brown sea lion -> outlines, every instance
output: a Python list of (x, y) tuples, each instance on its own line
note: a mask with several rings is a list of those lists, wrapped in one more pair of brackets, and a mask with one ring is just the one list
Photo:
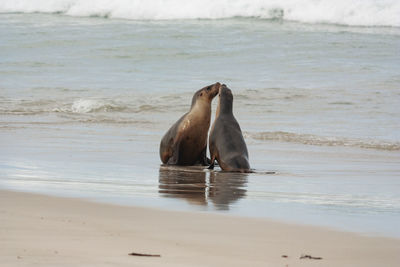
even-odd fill
[(160, 145), (160, 156), (161, 160), (164, 164), (179, 165), (193, 165), (199, 163), (203, 165), (208, 165), (206, 155), (208, 131), (210, 126), (211, 112), (211, 101), (219, 92), (220, 83), (217, 83), (203, 88), (197, 91), (193, 96), (190, 111), (182, 116), (166, 133), (162, 139)]
[(224, 85), (220, 85), (219, 94), (219, 100), (215, 119), (210, 133), (209, 142), (209, 146), (211, 161), (210, 169), (214, 168), (214, 161), (217, 160), (222, 170), (234, 172), (251, 172), (248, 157), (248, 150), (239, 125), (233, 114), (233, 96), (231, 90)]

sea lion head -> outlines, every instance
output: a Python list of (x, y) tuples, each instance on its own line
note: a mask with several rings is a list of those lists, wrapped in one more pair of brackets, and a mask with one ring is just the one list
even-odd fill
[(219, 89), (219, 91), (218, 96), (219, 94), (218, 104), (216, 112), (216, 117), (218, 117), (220, 113), (220, 112), (225, 113), (232, 113), (233, 99), (233, 95), (231, 90), (224, 84), (222, 84)]
[(218, 81), (217, 83), (207, 86), (199, 90), (194, 94), (192, 99), (192, 103), (191, 107), (193, 107), (198, 100), (200, 100), (210, 104), (212, 100), (218, 93), (221, 86), (221, 85)]
[(231, 89), (230, 89), (224, 84), (222, 84), (219, 89), (219, 98), (225, 101), (229, 102), (233, 102), (233, 95)]

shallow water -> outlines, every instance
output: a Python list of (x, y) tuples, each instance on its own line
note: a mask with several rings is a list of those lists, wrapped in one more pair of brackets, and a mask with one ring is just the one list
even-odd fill
[[(53, 14), (7, 14), (0, 14), (0, 188), (86, 198), (129, 205), (141, 205), (172, 209), (206, 211), (269, 218), (313, 224), (366, 233), (400, 236), (400, 183), (398, 179), (400, 172), (400, 86), (399, 65), (400, 29), (396, 27), (362, 27), (325, 24), (312, 24), (252, 18), (234, 18), (215, 20), (130, 20), (76, 17)], [(189, 107), (193, 91), (217, 81), (226, 83), (234, 92), (234, 113), (242, 128), (250, 154), (250, 163), (257, 173), (247, 174), (232, 174), (206, 170), (196, 167), (185, 168), (160, 166), (158, 148), (162, 135)]]

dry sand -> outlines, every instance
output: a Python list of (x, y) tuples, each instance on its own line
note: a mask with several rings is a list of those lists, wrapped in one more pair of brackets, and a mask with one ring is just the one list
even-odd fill
[[(181, 212), (173, 212), (147, 208), (127, 207), (95, 203), (77, 199), (69, 199), (6, 191), (0, 191), (0, 266), (7, 266), (291, 266), (400, 266), (400, 239), (371, 237), (314, 227), (282, 223), (261, 219), (241, 218), (230, 216)], [(130, 252), (158, 254), (162, 257), (148, 257), (128, 256)], [(303, 254), (323, 259), (298, 259)]]

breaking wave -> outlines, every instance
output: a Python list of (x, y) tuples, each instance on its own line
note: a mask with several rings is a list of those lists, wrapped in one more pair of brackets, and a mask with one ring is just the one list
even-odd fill
[(139, 20), (199, 19), (217, 19), (239, 17), (246, 17), (295, 21), (306, 23), (321, 23), (360, 26), (391, 26), (400, 27), (400, 1), (394, 0), (355, 0), (351, 1), (339, 0), (261, 0), (257, 1), (247, 0), (193, 0), (189, 1), (181, 0), (116, 0), (112, 1), (106, 0), (93, 1), (89, 0), (1, 0), (0, 5), (0, 12), (5, 13), (15, 12), (20, 13), (31, 13), (35, 12), (63, 14), (73, 16), (93, 16)]
[(304, 144), (310, 145), (325, 146), (335, 146), (356, 147), (370, 149), (385, 150), (392, 151), (396, 151), (400, 150), (400, 143), (398, 142), (381, 141), (371, 140), (366, 140), (345, 138), (333, 137), (326, 137), (308, 134), (300, 134), (278, 131), (274, 132), (260, 132), (254, 133), (244, 132), (245, 137), (251, 139), (258, 140), (262, 140), (284, 142)]
[(87, 113), (101, 111), (105, 112), (114, 111), (120, 111), (124, 109), (125, 107), (121, 105), (119, 105), (111, 101), (98, 100), (90, 99), (80, 99), (72, 103), (71, 110), (74, 113)]
[(138, 113), (145, 112), (149, 113), (154, 112), (162, 112), (160, 105), (154, 104), (138, 103), (134, 101), (132, 104), (128, 104), (106, 99), (87, 99), (83, 98), (69, 101), (53, 100), (36, 100), (32, 101), (24, 100), (18, 101), (14, 103), (5, 103), (0, 109), (0, 114), (7, 115), (33, 115), (47, 113), (57, 113), (78, 114), (113, 113), (117, 112), (134, 113)]

